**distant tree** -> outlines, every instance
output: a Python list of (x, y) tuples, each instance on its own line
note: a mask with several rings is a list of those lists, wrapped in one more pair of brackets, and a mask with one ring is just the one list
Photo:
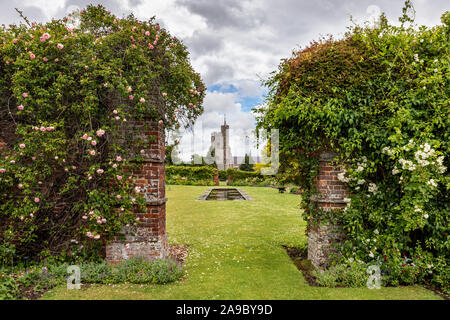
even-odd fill
[(240, 164), (239, 169), (243, 171), (254, 171), (253, 164), (250, 164), (250, 158), (248, 154), (245, 154), (244, 163)]

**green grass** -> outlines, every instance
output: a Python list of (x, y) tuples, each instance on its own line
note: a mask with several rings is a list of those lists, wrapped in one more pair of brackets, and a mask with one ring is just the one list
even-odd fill
[(334, 288), (310, 287), (287, 255), (282, 245), (295, 246), (305, 241), (305, 223), (301, 218), (299, 207), (299, 196), (291, 194), (279, 194), (277, 189), (242, 187), (255, 201), (199, 201), (195, 200), (209, 187), (185, 186), (167, 186), (167, 195), (169, 199), (167, 205), (167, 227), (170, 243), (190, 245), (186, 266), (187, 276), (183, 281), (167, 285), (96, 285), (78, 290), (68, 290), (64, 287), (58, 287), (44, 295), (42, 299), (441, 299), (437, 295), (419, 286), (374, 289), (360, 288)]

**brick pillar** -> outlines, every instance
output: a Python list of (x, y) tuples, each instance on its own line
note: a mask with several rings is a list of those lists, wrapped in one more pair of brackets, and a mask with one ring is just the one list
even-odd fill
[[(311, 198), (311, 202), (316, 209), (321, 209), (327, 211), (334, 211), (334, 214), (343, 214), (339, 211), (346, 206), (344, 199), (348, 193), (345, 186), (338, 178), (338, 174), (342, 171), (340, 164), (333, 164), (333, 160), (337, 154), (330, 152), (325, 152), (320, 155), (319, 162), (319, 175), (315, 182), (315, 186), (320, 195)], [(310, 221), (308, 233), (308, 258), (316, 268), (325, 269), (329, 266), (332, 258), (331, 254), (335, 251), (335, 244), (342, 242), (344, 238), (344, 234), (340, 225), (332, 223), (328, 221)]]
[(141, 221), (137, 226), (125, 228), (122, 232), (125, 237), (124, 240), (115, 240), (106, 245), (106, 261), (114, 263), (134, 257), (142, 257), (148, 260), (159, 258), (164, 258), (168, 256), (168, 245), (166, 229), (166, 221), (165, 174), (165, 166), (164, 162), (165, 156), (164, 131), (163, 126), (153, 122), (135, 121), (130, 120), (125, 128), (125, 133), (130, 133), (131, 129), (137, 131), (139, 137), (144, 138), (147, 146), (143, 155), (145, 159), (141, 167), (131, 173), (136, 179), (136, 184), (140, 189), (146, 201), (146, 210), (143, 212), (136, 212), (136, 216)]
[(216, 186), (219, 186), (219, 172), (216, 168), (214, 178), (214, 182)]
[(231, 180), (231, 176), (232, 175), (228, 174), (227, 179), (227, 185), (231, 185), (232, 179)]

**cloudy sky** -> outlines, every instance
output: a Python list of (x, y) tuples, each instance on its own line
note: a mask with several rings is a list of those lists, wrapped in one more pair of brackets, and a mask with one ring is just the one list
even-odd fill
[[(20, 20), (14, 8), (19, 8), (33, 21), (45, 21), (54, 17), (59, 18), (76, 9), (85, 7), (89, 3), (96, 4), (101, 3), (119, 17), (132, 13), (140, 19), (147, 19), (155, 15), (157, 21), (185, 43), (189, 49), (193, 66), (202, 76), (208, 87), (208, 91), (205, 101), (205, 111), (196, 126), (194, 138), (188, 134), (184, 134), (181, 145), (184, 153), (204, 153), (209, 146), (210, 134), (213, 130), (218, 130), (225, 114), (230, 127), (232, 154), (242, 156), (245, 152), (243, 137), (254, 128), (254, 117), (250, 110), (263, 101), (265, 91), (261, 86), (260, 79), (266, 79), (270, 72), (276, 69), (281, 59), (290, 56), (293, 49), (307, 45), (310, 41), (323, 35), (332, 34), (338, 37), (342, 35), (350, 23), (350, 16), (361, 22), (370, 20), (381, 12), (385, 12), (389, 20), (395, 23), (401, 12), (404, 0), (122, 0), (91, 1), (87, 0), (0, 0), (0, 24), (16, 23)], [(414, 0), (417, 23), (430, 26), (439, 24), (441, 14), (450, 8), (450, 0)]]

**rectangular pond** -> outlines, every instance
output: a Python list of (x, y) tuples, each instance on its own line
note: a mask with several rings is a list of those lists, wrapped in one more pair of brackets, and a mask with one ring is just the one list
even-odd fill
[(250, 200), (254, 200), (249, 196), (242, 190), (238, 188), (214, 188), (206, 191), (202, 196), (198, 198), (198, 200), (213, 201), (231, 201)]

